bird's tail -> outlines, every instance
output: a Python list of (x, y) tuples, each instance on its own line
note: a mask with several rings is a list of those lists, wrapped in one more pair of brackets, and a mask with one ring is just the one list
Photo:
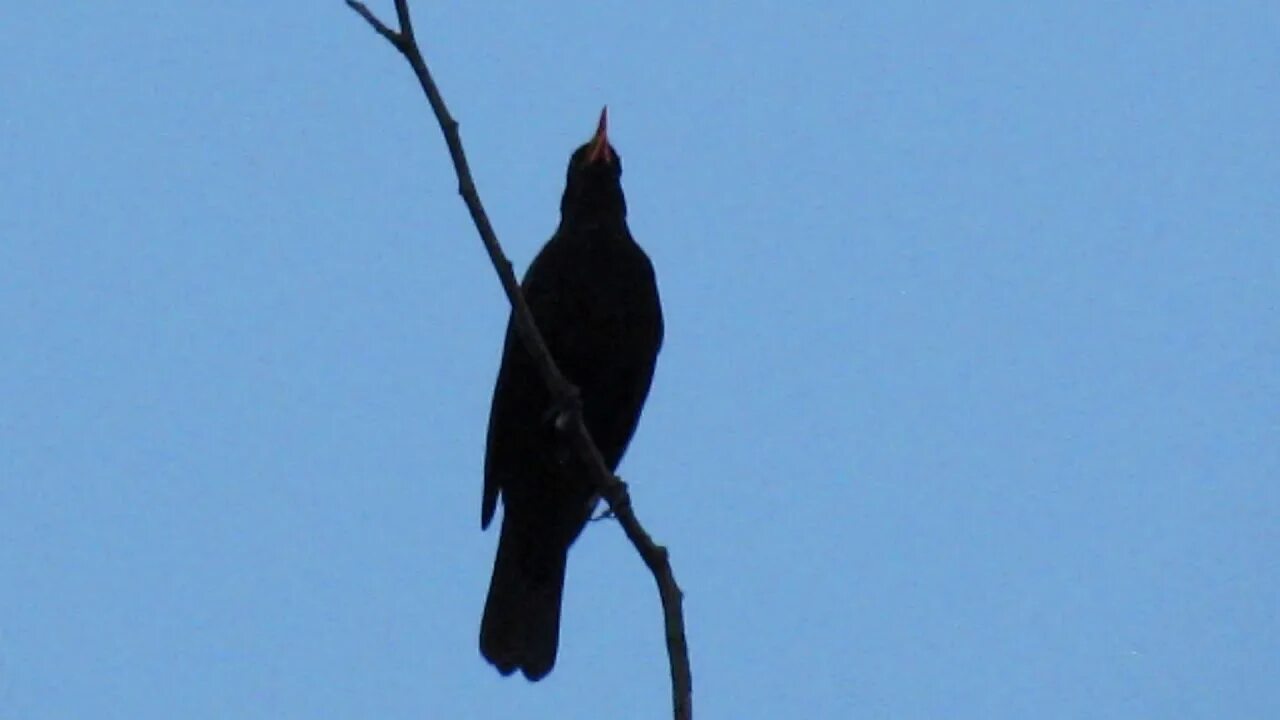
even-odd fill
[(520, 669), (528, 680), (536, 681), (548, 674), (554, 665), (557, 653), (561, 606), (568, 547), (546, 542), (548, 534), (521, 527), (522, 523), (504, 514), (502, 530), (480, 630), (480, 651), (504, 676)]

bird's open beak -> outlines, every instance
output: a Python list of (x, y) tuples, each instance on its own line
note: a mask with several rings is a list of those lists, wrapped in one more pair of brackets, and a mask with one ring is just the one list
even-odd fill
[(614, 159), (607, 136), (607, 122), (608, 114), (606, 105), (600, 115), (597, 129), (590, 143), (587, 158), (587, 164), (602, 162), (609, 164), (613, 163)]

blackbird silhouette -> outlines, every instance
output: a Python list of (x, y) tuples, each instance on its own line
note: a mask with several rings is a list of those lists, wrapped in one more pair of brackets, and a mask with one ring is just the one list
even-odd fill
[[(663, 334), (662, 313), (652, 264), (629, 232), (621, 181), (621, 160), (607, 137), (607, 107), (591, 140), (571, 154), (558, 229), (529, 266), (521, 286), (538, 327), (559, 369), (579, 391), (584, 422), (610, 470), (616, 469), (635, 430), (650, 387)], [(509, 321), (490, 412), (485, 458), (482, 529), (490, 525), (500, 496), (504, 507), (499, 543), (480, 630), (480, 653), (505, 676), (519, 669), (530, 682), (549, 674), (557, 656), (562, 596), (568, 551), (589, 519), (598, 499), (592, 477), (555, 426), (557, 410), (514, 324)]]

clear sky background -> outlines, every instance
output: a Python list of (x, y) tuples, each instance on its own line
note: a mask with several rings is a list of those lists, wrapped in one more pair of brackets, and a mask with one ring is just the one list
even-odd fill
[[(521, 270), (556, 226), (565, 162), (608, 102), (635, 233), (658, 269), (668, 326), (653, 393), (623, 471), (647, 527), (669, 547), (685, 593), (698, 715), (703, 718), (1278, 718), (1280, 703), (1280, 3), (1260, 2), (903, 3), (611, 2), (413, 3), (424, 47), (461, 127), (479, 187), (510, 256)], [(507, 307), (458, 196), (444, 146), (405, 62), (340, 2), (9, 3), (0, 14), (0, 711), (4, 720), (182, 718), (660, 718), (670, 711), (659, 605), (651, 578), (614, 524), (593, 525), (571, 553), (559, 665), (542, 684), (502, 678), (478, 656), (476, 634), (497, 536), (479, 532), (483, 436)]]

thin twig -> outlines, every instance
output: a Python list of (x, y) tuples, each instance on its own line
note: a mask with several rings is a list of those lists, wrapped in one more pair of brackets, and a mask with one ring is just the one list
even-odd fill
[(372, 28), (386, 39), (394, 46), (398, 49), (400, 49), (402, 41), (398, 33), (392, 30), (378, 19), (362, 2), (358, 2), (354, 0), (346, 0), (346, 4), (363, 18)]
[(379, 20), (361, 1), (345, 0), (346, 4), (403, 55), (411, 66), (427, 98), (442, 132), (457, 175), (458, 188), (512, 307), (517, 329), (562, 416), (557, 424), (564, 426), (576, 453), (585, 461), (594, 481), (631, 542), (656, 579), (663, 609), (665, 637), (670, 665), (674, 718), (678, 720), (692, 720), (692, 684), (682, 607), (683, 596), (672, 571), (666, 548), (655, 543), (635, 516), (626, 484), (609, 470), (584, 423), (578, 391), (560, 372), (535, 322), (510, 262), (503, 253), (476, 189), (462, 145), (458, 123), (451, 115), (421, 53), (413, 31), (407, 0), (394, 0), (399, 30), (393, 30)]

